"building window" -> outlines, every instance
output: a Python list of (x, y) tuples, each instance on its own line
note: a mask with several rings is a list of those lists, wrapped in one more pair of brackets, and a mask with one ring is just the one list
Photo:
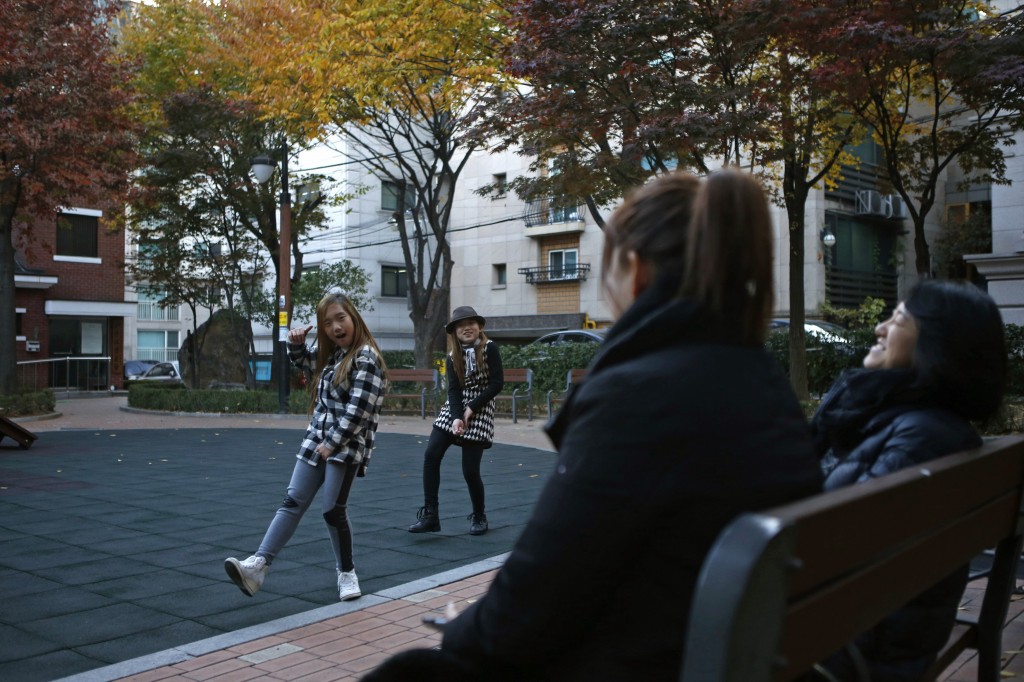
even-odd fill
[(168, 330), (154, 331), (137, 331), (137, 359), (146, 360), (156, 360), (161, 362), (177, 360), (179, 345), (179, 332)]
[(553, 250), (549, 252), (548, 257), (549, 278), (553, 280), (560, 279), (576, 279), (577, 275), (578, 253), (578, 249), (566, 249), (564, 250)]
[(98, 257), (97, 243), (98, 227), (98, 216), (62, 213), (58, 215), (57, 224), (56, 255), (63, 256), (94, 258)]
[(493, 271), (492, 286), (495, 288), (504, 288), (507, 283), (507, 265), (503, 263), (501, 264), (494, 264)]
[(403, 298), (407, 297), (408, 291), (407, 271), (404, 266), (395, 266), (383, 265), (381, 269), (381, 297), (399, 297)]
[(26, 339), (24, 328), (24, 317), (27, 312), (27, 308), (17, 307), (16, 310), (16, 327), (15, 331), (16, 335), (16, 341), (25, 341)]
[(500, 173), (492, 175), (492, 186), (493, 188), (492, 199), (498, 199), (506, 197), (508, 186), (506, 173)]
[(179, 310), (178, 306), (163, 307), (162, 302), (165, 297), (161, 290), (153, 288), (140, 288), (138, 292), (138, 300), (137, 319), (141, 321), (154, 321), (179, 320)]
[(66, 318), (55, 318), (50, 320), (49, 329), (49, 343), (52, 356), (75, 356), (102, 355), (106, 346), (105, 332), (106, 326), (104, 322)]
[[(385, 180), (381, 182), (381, 210), (394, 212), (399, 210), (400, 186), (396, 183)], [(415, 187), (406, 182), (404, 204), (401, 210), (411, 210), (415, 208), (416, 204), (416, 194)]]

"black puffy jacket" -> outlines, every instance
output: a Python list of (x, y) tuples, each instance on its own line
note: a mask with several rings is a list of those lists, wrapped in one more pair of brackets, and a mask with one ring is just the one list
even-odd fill
[[(969, 423), (955, 413), (932, 404), (928, 392), (914, 386), (914, 373), (908, 370), (878, 370), (858, 369), (845, 372), (827, 394), (812, 421), (812, 432), (825, 476), (825, 489), (830, 490), (860, 482), (962, 450), (981, 446), (981, 438)], [(857, 639), (856, 646), (868, 665), (872, 682), (908, 682), (919, 679), (948, 639), (966, 582), (968, 567), (964, 566)], [(826, 661), (826, 667), (841, 680), (855, 679), (849, 654), (842, 652)]]
[(672, 287), (662, 283), (644, 293), (612, 329), (584, 381), (575, 388), (547, 430), (560, 454), (531, 518), (486, 594), (446, 627), (442, 650), (474, 663), (482, 679), (667, 682), (678, 679), (690, 601), (701, 563), (720, 530), (739, 513), (779, 505), (820, 491), (821, 476), (801, 409), (782, 372), (762, 347), (737, 345), (730, 325), (709, 318), (688, 301), (671, 300)]

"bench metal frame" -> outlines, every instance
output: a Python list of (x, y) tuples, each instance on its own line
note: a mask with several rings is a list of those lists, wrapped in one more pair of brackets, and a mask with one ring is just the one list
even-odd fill
[(573, 385), (581, 382), (587, 375), (590, 370), (582, 368), (575, 368), (567, 371), (565, 388), (559, 396), (555, 396), (555, 390), (549, 390), (546, 395), (547, 409), (547, 414), (549, 418), (553, 415), (553, 408), (555, 403), (560, 403), (564, 401)]
[[(528, 368), (504, 368), (503, 373), (504, 385), (516, 384), (516, 388), (510, 394), (500, 393), (496, 396), (496, 400), (507, 400), (511, 401), (513, 423), (517, 423), (518, 419), (517, 406), (520, 399), (526, 398), (528, 410), (528, 422), (533, 420), (533, 405), (532, 401), (533, 391), (533, 370)], [(519, 384), (526, 384), (525, 389), (521, 389)]]

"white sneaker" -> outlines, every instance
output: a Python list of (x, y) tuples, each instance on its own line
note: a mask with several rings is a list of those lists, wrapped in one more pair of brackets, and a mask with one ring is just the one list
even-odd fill
[(269, 567), (264, 556), (253, 555), (242, 561), (232, 558), (225, 559), (225, 570), (232, 581), (248, 596), (253, 596), (261, 587)]
[(350, 572), (345, 572), (338, 570), (338, 581), (339, 599), (342, 601), (352, 600), (360, 597), (361, 593), (358, 579), (354, 570)]

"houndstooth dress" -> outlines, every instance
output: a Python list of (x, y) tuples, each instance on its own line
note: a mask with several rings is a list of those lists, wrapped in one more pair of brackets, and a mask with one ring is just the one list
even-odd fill
[(491, 446), (494, 435), (495, 396), (503, 389), (503, 370), (497, 345), (488, 339), (481, 361), (474, 372), (468, 373), (464, 385), (460, 384), (452, 364), (450, 355), (446, 360), (446, 370), (449, 383), (448, 398), (432, 425), (453, 435), (452, 427), (455, 416), (461, 417), (467, 405), (475, 412), (461, 438), (452, 436), (456, 444), (466, 441), (481, 442), (486, 449)]

